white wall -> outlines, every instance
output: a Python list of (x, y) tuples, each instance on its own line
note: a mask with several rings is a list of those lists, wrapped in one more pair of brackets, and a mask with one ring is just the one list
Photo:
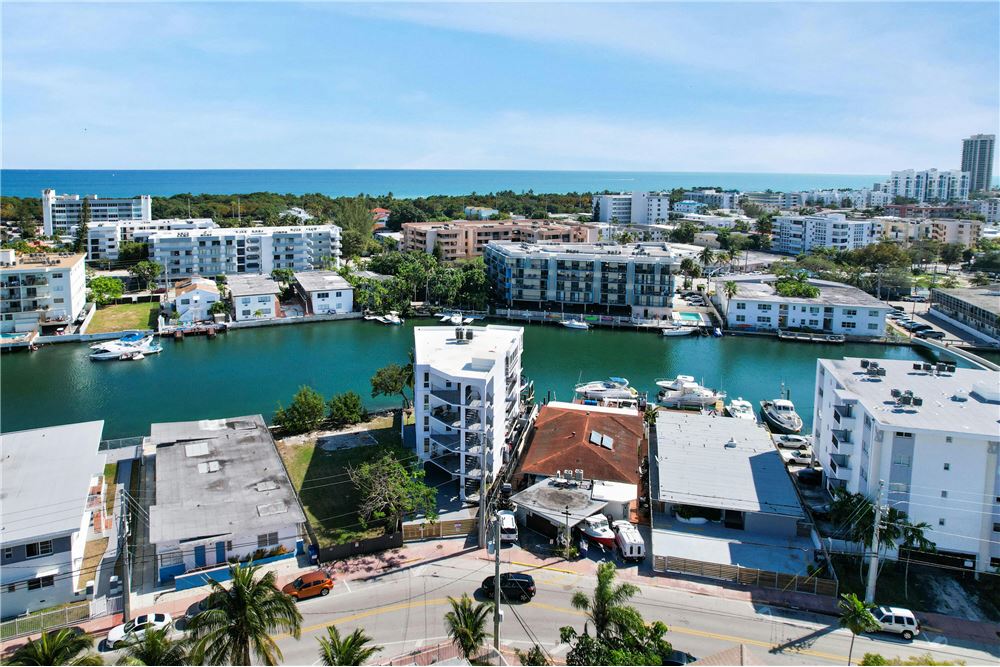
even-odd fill
[(824, 330), (825, 305), (806, 302), (797, 302), (792, 299), (785, 299), (787, 320), (784, 326), (779, 326), (780, 306), (779, 302), (744, 299), (737, 296), (727, 303), (727, 326), (732, 329), (751, 328), (770, 330), (797, 328), (807, 328), (825, 332), (857, 336), (882, 337), (885, 332), (885, 317), (891, 308), (886, 307), (832, 306), (831, 327)]
[(277, 297), (273, 295), (252, 295), (248, 296), (233, 297), (235, 316), (236, 321), (270, 319), (276, 318), (277, 308)]
[(353, 288), (343, 288), (312, 292), (310, 293), (311, 311), (316, 314), (335, 313), (344, 313), (353, 311)]

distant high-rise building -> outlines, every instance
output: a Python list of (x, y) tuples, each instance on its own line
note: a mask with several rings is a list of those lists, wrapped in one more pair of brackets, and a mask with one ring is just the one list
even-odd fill
[(988, 190), (992, 183), (992, 167), (994, 156), (995, 135), (977, 134), (963, 140), (963, 144), (961, 170), (970, 173), (969, 191), (974, 192)]

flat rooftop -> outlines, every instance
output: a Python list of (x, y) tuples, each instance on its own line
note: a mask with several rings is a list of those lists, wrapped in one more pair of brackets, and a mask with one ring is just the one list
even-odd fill
[(226, 285), (233, 297), (271, 294), (276, 295), (280, 293), (281, 289), (277, 282), (268, 276), (262, 275), (230, 275), (227, 279)]
[(0, 267), (0, 274), (10, 272), (41, 271), (70, 268), (85, 260), (86, 255), (82, 253), (77, 254), (71, 253), (34, 253), (30, 254), (16, 254), (14, 265)]
[(517, 506), (542, 517), (555, 525), (564, 526), (568, 522), (571, 528), (587, 518), (602, 511), (607, 505), (608, 500), (598, 500), (593, 498), (593, 490), (589, 482), (575, 483), (559, 482), (551, 477), (513, 495), (511, 499)]
[(155, 544), (199, 537), (233, 535), (255, 535), (305, 521), (305, 517), (267, 426), (260, 414), (226, 419), (153, 424), (148, 442), (156, 446), (155, 503), (149, 509), (150, 542)]
[[(879, 367), (886, 370), (886, 376), (870, 376), (861, 366), (861, 358), (846, 358), (839, 360), (822, 359), (819, 363), (838, 380), (843, 387), (841, 394), (855, 397), (883, 425), (903, 427), (907, 430), (916, 429), (957, 432), (996, 437), (1000, 430), (1000, 372), (989, 370), (957, 367), (953, 373), (937, 373), (914, 369), (915, 364), (922, 362), (878, 359)], [(891, 394), (892, 389), (912, 391), (914, 396), (924, 399), (921, 406), (900, 406)]]
[(931, 290), (932, 296), (939, 293), (958, 299), (973, 306), (984, 310), (994, 315), (1000, 316), (1000, 283), (996, 283), (987, 286), (949, 289), (935, 288)]
[(6, 545), (51, 535), (66, 534), (79, 529), (87, 501), (91, 478), (102, 473), (105, 455), (98, 452), (104, 421), (94, 421), (0, 434), (0, 460), (0, 505), (2, 509), (0, 520), (0, 542)]
[(602, 243), (568, 243), (553, 241), (542, 241), (535, 243), (527, 243), (512, 241), (493, 241), (489, 245), (511, 255), (520, 256), (524, 255), (555, 256), (566, 259), (584, 259), (588, 256), (622, 260), (651, 259), (675, 259), (679, 262), (678, 251), (669, 244), (662, 242), (649, 242), (626, 244)]
[(242, 236), (271, 236), (276, 234), (326, 231), (332, 229), (340, 229), (335, 225), (329, 224), (327, 225), (308, 225), (257, 227), (240, 227), (230, 228), (218, 227), (200, 230), (166, 230), (158, 231), (151, 235), (151, 239), (160, 240), (174, 238), (222, 238)]
[(779, 278), (775, 275), (768, 274), (755, 276), (739, 277), (726, 276), (726, 281), (734, 281), (737, 286), (737, 291), (733, 299), (772, 302), (790, 302), (812, 304), (826, 306), (853, 306), (889, 309), (888, 305), (863, 291), (850, 285), (828, 281), (813, 279), (807, 280), (808, 284), (820, 288), (820, 295), (814, 298), (798, 297), (785, 297), (776, 293), (773, 283)]
[(430, 365), (436, 370), (454, 376), (471, 376), (484, 377), (488, 375), (496, 361), (501, 358), (523, 338), (523, 327), (490, 324), (484, 327), (462, 327), (463, 331), (472, 333), (472, 338), (456, 339), (456, 327), (449, 326), (414, 327), (415, 355), (415, 363)]
[(669, 503), (798, 517), (805, 516), (782, 459), (766, 429), (750, 421), (718, 416), (660, 410), (657, 414), (654, 439), (650, 446), (650, 488), (653, 499)]
[(301, 287), (308, 292), (313, 292), (327, 290), (344, 290), (353, 289), (349, 283), (344, 278), (334, 271), (319, 270), (317, 271), (309, 271), (295, 272), (294, 277)]

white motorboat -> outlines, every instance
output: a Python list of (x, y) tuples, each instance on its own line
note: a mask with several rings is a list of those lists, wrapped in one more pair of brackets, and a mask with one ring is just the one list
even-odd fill
[(615, 544), (615, 535), (609, 525), (607, 518), (599, 513), (590, 517), (585, 518), (581, 526), (583, 535), (589, 540), (608, 548), (613, 548)]
[(765, 422), (773, 432), (781, 434), (795, 434), (802, 430), (803, 423), (801, 417), (797, 414), (794, 404), (785, 398), (761, 401), (762, 414)]
[(633, 388), (629, 387), (629, 382), (626, 378), (616, 377), (611, 377), (606, 380), (592, 381), (578, 384), (574, 387), (574, 391), (583, 399), (600, 400), (607, 398), (628, 399), (633, 398), (637, 393)]
[(726, 413), (731, 417), (756, 422), (756, 416), (751, 402), (746, 400), (739, 396), (737, 399), (733, 399), (725, 408)]
[(441, 317), (441, 323), (455, 325), (459, 326), (462, 325), (465, 319), (460, 312), (454, 312), (456, 313), (446, 314)]
[(669, 326), (661, 329), (661, 334), (664, 336), (684, 336), (689, 335), (696, 331), (696, 327), (684, 326)]
[(403, 318), (400, 317), (396, 311), (392, 311), (384, 316), (385, 323), (391, 325), (402, 325), (404, 322)]
[(726, 398), (725, 392), (718, 392), (712, 389), (704, 387), (697, 383), (692, 376), (680, 375), (673, 379), (656, 379), (656, 384), (660, 389), (657, 395), (657, 401), (666, 407), (683, 408), (697, 408), (702, 409), (713, 405)]
[(91, 345), (90, 358), (95, 361), (116, 360), (140, 360), (151, 354), (156, 354), (162, 351), (162, 346), (155, 342), (152, 335), (133, 333), (116, 340), (105, 341)]
[(581, 320), (572, 319), (570, 320), (565, 320), (560, 323), (565, 327), (572, 329), (584, 330), (588, 330), (591, 326), (585, 322)]

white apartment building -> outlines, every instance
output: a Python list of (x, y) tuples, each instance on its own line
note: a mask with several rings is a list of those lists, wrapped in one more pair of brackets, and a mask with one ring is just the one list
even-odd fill
[[(806, 282), (820, 290), (819, 297), (788, 297), (778, 294), (775, 287), (777, 277), (773, 275), (729, 277), (715, 282), (716, 299), (729, 329), (755, 331), (807, 330), (860, 337), (882, 337), (885, 332), (885, 317), (892, 310), (889, 305), (854, 287), (835, 282), (811, 279)], [(725, 284), (730, 281), (735, 282), (738, 291), (731, 297), (726, 294)]]
[(878, 226), (877, 234), (880, 237), (907, 245), (917, 240), (932, 240), (946, 244), (956, 243), (969, 247), (975, 247), (981, 237), (984, 225), (981, 221), (965, 219), (920, 219), (886, 216), (872, 219)]
[(337, 273), (332, 271), (307, 271), (294, 273), (296, 287), (307, 307), (307, 314), (339, 314), (351, 312), (354, 304), (353, 299), (354, 290), (350, 283)]
[(521, 362), (523, 347), (523, 327), (489, 325), (485, 327), (418, 327), (414, 328), (415, 350), (414, 370), (415, 394), (416, 452), (421, 461), (433, 463), (458, 480), (461, 499), (467, 502), (478, 502), (480, 489), (494, 479), (509, 455), (508, 437), (516, 420), (520, 416)]
[[(66, 603), (87, 600), (87, 582), (99, 580), (97, 568), (83, 568), (87, 540), (95, 534), (94, 516), (104, 509), (103, 480), (104, 454), (98, 451), (104, 421), (93, 421), (2, 434), (0, 439), (4, 521), (0, 527), (2, 554), (0, 561), (0, 586), (3, 590), (2, 615), (4, 619)], [(103, 529), (103, 517), (97, 526)]]
[(880, 480), (885, 484), (882, 502), (906, 513), (909, 522), (930, 524), (925, 536), (936, 544), (938, 554), (956, 557), (954, 565), (984, 572), (1000, 566), (1000, 469), (998, 465), (1000, 404), (1000, 372), (910, 361), (848, 358), (840, 360), (818, 359), (813, 424), (817, 460), (822, 464), (828, 486), (863, 494), (874, 500), (878, 496)]
[(820, 206), (844, 208), (863, 209), (884, 206), (893, 202), (893, 197), (887, 193), (866, 188), (852, 190), (848, 189), (832, 189), (804, 191), (800, 193), (805, 206)]
[(88, 225), (87, 260), (118, 260), (120, 245), (126, 242), (147, 242), (150, 234), (160, 231), (186, 231), (210, 229), (216, 228), (216, 223), (209, 218), (141, 220), (131, 220), (111, 222), (102, 222)]
[(742, 200), (762, 207), (765, 211), (774, 212), (784, 210), (790, 210), (799, 208), (804, 205), (805, 197), (805, 193), (799, 192), (780, 192), (766, 191), (764, 192), (750, 192), (743, 195)]
[(643, 225), (650, 224), (660, 224), (668, 221), (671, 208), (669, 192), (633, 192), (631, 206), (631, 224)]
[(678, 213), (687, 214), (696, 214), (706, 210), (708, 206), (705, 203), (691, 200), (685, 200), (674, 203), (672, 210)]
[(1000, 198), (995, 197), (987, 199), (979, 200), (974, 202), (977, 212), (984, 216), (987, 223), (993, 224), (1000, 223)]
[(473, 220), (488, 220), (499, 215), (499, 211), (493, 208), (476, 206), (466, 206), (464, 209), (464, 215), (466, 219)]
[(173, 305), (176, 319), (183, 324), (193, 324), (198, 322), (214, 320), (211, 309), (214, 304), (223, 300), (215, 281), (208, 278), (195, 277), (179, 281), (175, 286)]
[(683, 200), (705, 203), (710, 209), (735, 209), (739, 208), (741, 193), (734, 191), (717, 191), (713, 189), (704, 189), (702, 190), (696, 190), (684, 191)]
[(79, 221), (85, 199), (90, 207), (90, 223), (111, 222), (122, 220), (150, 220), (152, 216), (150, 195), (144, 195), (134, 198), (100, 198), (95, 195), (88, 195), (82, 198), (78, 195), (63, 194), (58, 196), (51, 188), (42, 191), (43, 224), (44, 234), (48, 236), (73, 233)]
[(878, 240), (878, 224), (868, 219), (853, 220), (840, 213), (828, 213), (822, 214), (793, 216), (789, 215), (775, 217), (773, 239), (773, 251), (796, 255), (809, 252), (816, 248), (830, 248), (838, 250), (850, 250), (866, 246)]
[(610, 194), (594, 195), (592, 199), (592, 210), (594, 214), (594, 221), (599, 222), (623, 224), (630, 224), (632, 220), (632, 193), (620, 193), (618, 194)]
[(233, 306), (234, 318), (237, 321), (273, 319), (282, 315), (278, 297), (281, 291), (278, 283), (268, 276), (254, 275), (239, 275), (228, 277), (227, 286)]
[(940, 171), (933, 169), (918, 171), (910, 169), (901, 171), (893, 171), (889, 179), (880, 185), (880, 190), (893, 197), (903, 197), (914, 200), (919, 203), (934, 201), (946, 202), (951, 201), (967, 201), (970, 190), (970, 173), (959, 170), (950, 170)]
[(338, 268), (341, 251), (341, 231), (338, 226), (328, 225), (239, 228), (221, 228), (185, 231), (161, 231), (149, 234), (148, 238), (150, 258), (164, 266), (167, 279), (172, 280), (198, 275), (211, 276), (222, 274), (270, 274), (274, 269), (287, 268), (297, 271), (325, 268), (328, 264)]
[(28, 333), (41, 327), (61, 327), (73, 322), (80, 314), (86, 304), (86, 288), (85, 255), (64, 253), (57, 254), (17, 255), (14, 250), (0, 250), (0, 333)]

